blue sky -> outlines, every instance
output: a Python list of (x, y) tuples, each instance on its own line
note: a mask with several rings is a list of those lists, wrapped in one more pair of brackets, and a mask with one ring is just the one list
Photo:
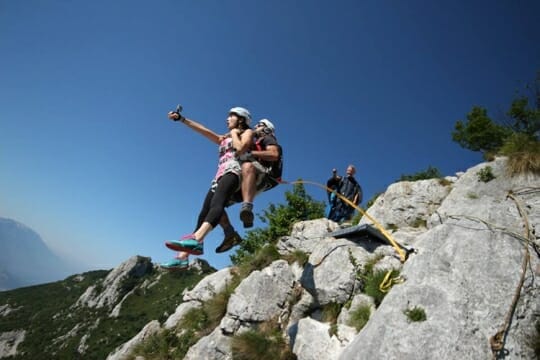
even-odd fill
[[(227, 110), (234, 105), (249, 107), (255, 119), (270, 118), (275, 124), (285, 155), (284, 179), (303, 179), (324, 183), (335, 166), (342, 174), (349, 163), (356, 164), (365, 202), (400, 177), (434, 166), (447, 176), (481, 162), (481, 155), (460, 148), (450, 137), (456, 120), (463, 119), (474, 104), (486, 107), (493, 118), (501, 119), (516, 91), (533, 80), (540, 67), (540, 3), (536, 1), (255, 1), (219, 0), (197, 1), (131, 1), (0, 0), (0, 216), (20, 221), (37, 231), (53, 250), (79, 264), (81, 270), (111, 268), (135, 254), (153, 257), (154, 262), (166, 261), (172, 254), (162, 243), (192, 231), (200, 208), (217, 165), (217, 146), (181, 125), (167, 120), (166, 113), (181, 102), (187, 115), (217, 132), (225, 132)], [(221, 240), (221, 230), (215, 230), (207, 239), (205, 259), (218, 268), (229, 264), (229, 254), (215, 254), (213, 250)], [(285, 184), (257, 198), (256, 211), (284, 200)], [(306, 189), (315, 199), (324, 200), (324, 191), (307, 184)], [(243, 233), (236, 206), (228, 210), (236, 227)]]

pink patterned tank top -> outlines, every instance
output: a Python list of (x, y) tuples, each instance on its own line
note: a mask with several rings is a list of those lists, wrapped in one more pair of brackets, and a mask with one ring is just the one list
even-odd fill
[(235, 154), (235, 150), (232, 143), (232, 137), (228, 136), (222, 140), (219, 147), (219, 157), (218, 168), (215, 176), (214, 181), (218, 181), (223, 175), (229, 172), (232, 172), (238, 175), (241, 173), (241, 168)]

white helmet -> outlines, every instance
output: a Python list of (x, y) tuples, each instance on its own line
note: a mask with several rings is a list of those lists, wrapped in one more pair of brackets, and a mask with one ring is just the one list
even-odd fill
[(249, 127), (251, 120), (251, 116), (250, 111), (242, 107), (234, 107), (229, 110), (229, 114), (233, 113), (241, 117), (244, 117), (246, 120), (246, 125), (248, 125)]
[(275, 131), (275, 128), (273, 124), (267, 119), (262, 119), (258, 122), (263, 124), (273, 132)]

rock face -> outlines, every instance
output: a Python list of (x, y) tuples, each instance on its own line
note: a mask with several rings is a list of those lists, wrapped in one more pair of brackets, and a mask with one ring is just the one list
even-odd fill
[[(540, 274), (539, 255), (529, 246), (525, 246), (529, 231), (533, 243), (540, 243), (535, 236), (540, 225), (540, 178), (531, 176), (507, 177), (505, 170), (505, 158), (498, 158), (493, 162), (479, 165), (456, 177), (392, 184), (367, 212), (390, 231), (394, 239), (415, 249), (403, 265), (391, 245), (352, 238), (336, 239), (328, 235), (340, 226), (326, 219), (301, 222), (295, 225), (290, 235), (280, 239), (277, 244), (278, 251), (284, 256), (299, 250), (309, 255), (307, 263), (301, 266), (278, 260), (262, 270), (253, 272), (241, 282), (229, 299), (225, 316), (214, 330), (190, 348), (184, 359), (233, 359), (231, 343), (234, 336), (256, 328), (265, 321), (277, 321), (288, 344), (299, 360), (352, 359), (489, 359), (493, 357), (490, 340), (504, 325), (520, 281), (524, 257), (528, 256), (529, 262), (512, 320), (504, 336), (504, 351), (508, 359), (532, 359), (535, 355), (530, 343), (540, 311), (538, 282), (533, 279)], [(154, 333), (163, 328), (173, 329), (188, 309), (200, 306), (223, 288), (230, 279), (232, 269), (225, 269), (207, 277), (194, 289), (184, 295), (184, 301), (161, 327), (153, 325)], [(404, 282), (394, 285), (380, 303), (365, 294), (366, 283), (358, 271), (371, 265), (375, 271), (399, 270)], [(351, 322), (357, 311), (367, 309), (367, 324), (358, 332)], [(496, 178), (486, 183), (479, 180), (478, 171), (489, 165)], [(424, 312), (425, 320), (417, 321), (408, 315), (412, 309)], [(339, 309), (333, 320), (327, 320), (327, 309)], [(99, 298), (92, 298), (94, 304), (101, 303)], [(360, 223), (370, 223), (364, 216)]]
[(26, 332), (23, 330), (18, 331), (14, 331), (4, 332), (0, 333), (0, 358), (13, 356), (17, 355), (17, 348), (20, 343), (24, 340)]
[[(125, 295), (126, 285), (126, 279), (141, 277), (151, 271), (153, 265), (150, 258), (138, 256), (134, 256), (111, 271), (104, 280), (100, 290), (95, 286), (90, 286), (87, 290), (77, 301), (76, 306), (85, 306), (93, 308), (111, 307), (116, 304), (121, 300), (121, 296)], [(114, 313), (118, 313), (119, 309), (116, 309)]]
[(159, 332), (161, 328), (158, 320), (153, 320), (146, 325), (134, 338), (127, 342), (117, 349), (107, 357), (107, 360), (119, 359), (123, 359), (127, 358), (137, 344), (143, 342), (153, 335)]
[[(510, 191), (519, 194), (525, 189), (538, 188), (540, 181), (537, 177), (525, 176), (509, 178), (505, 175), (504, 158), (488, 164), (481, 164), (469, 170), (457, 180), (439, 207), (430, 213), (427, 225), (430, 229), (415, 239), (414, 246), (418, 252), (412, 256), (403, 267), (402, 274), (407, 280), (404, 284), (394, 287), (365, 327), (343, 353), (339, 359), (374, 359), (379, 358), (394, 359), (490, 359), (492, 355), (489, 340), (503, 325), (519, 282), (525, 249), (523, 242), (508, 233), (525, 235), (524, 220), (520, 215), (515, 202), (507, 196)], [(534, 274), (529, 270), (538, 268), (538, 256), (531, 251), (531, 262), (505, 344), (508, 355), (511, 359), (533, 358), (534, 354), (527, 345), (527, 334), (532, 335), (539, 308), (538, 295), (538, 284), (533, 282)], [(516, 195), (524, 205), (531, 230), (538, 229), (540, 211), (538, 191), (534, 194)], [(427, 320), (422, 322), (409, 322), (403, 311), (415, 307), (420, 307), (425, 310)], [(497, 178), (487, 183), (478, 181), (478, 171), (489, 165)]]

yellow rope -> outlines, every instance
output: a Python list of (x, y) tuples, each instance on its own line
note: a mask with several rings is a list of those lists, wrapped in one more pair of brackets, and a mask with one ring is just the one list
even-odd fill
[(398, 254), (401, 262), (404, 263), (407, 259), (407, 254), (399, 245), (387, 231), (383, 228), (381, 224), (355, 204), (348, 199), (342, 195), (329, 188), (324, 185), (315, 182), (304, 180), (292, 181), (290, 182), (282, 180), (281, 183), (288, 184), (309, 184), (314, 185), (323, 189), (329, 192), (333, 192), (343, 201), (350, 206), (354, 208), (360, 212), (364, 216), (370, 220), (373, 224), (386, 238), (391, 244), (394, 248)]
[(388, 292), (394, 284), (404, 283), (404, 279), (402, 276), (398, 276), (391, 278), (391, 277), (393, 270), (389, 270), (386, 274), (383, 280), (379, 286), (379, 290), (384, 293)]

